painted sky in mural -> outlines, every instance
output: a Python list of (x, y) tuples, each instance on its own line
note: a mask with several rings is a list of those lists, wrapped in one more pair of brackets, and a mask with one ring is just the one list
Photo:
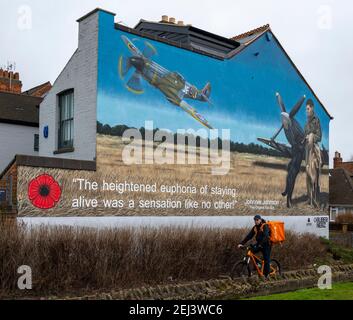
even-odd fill
[[(114, 29), (101, 27), (99, 48), (98, 101), (98, 121), (112, 126), (120, 124), (138, 128), (143, 127), (146, 120), (153, 120), (156, 128), (173, 130), (192, 128), (196, 130), (205, 127), (180, 107), (169, 101), (164, 93), (143, 79), (140, 81), (143, 93), (137, 94), (127, 89), (127, 84), (137, 68), (132, 67), (124, 77), (119, 76), (119, 59), (133, 56), (125, 40), (127, 39), (142, 52), (150, 46), (155, 52), (148, 58), (168, 71), (178, 73), (189, 83), (202, 90), (208, 82), (211, 86), (210, 102), (186, 99), (189, 106), (196, 109), (198, 114), (208, 121), (214, 129), (231, 129), (231, 140), (244, 143), (259, 143), (257, 138), (271, 138), (281, 124), (281, 111), (277, 103), (276, 92), (280, 93), (286, 106), (291, 109), (303, 95), (314, 100), (316, 112), (320, 119), (323, 132), (322, 145), (328, 150), (329, 118), (310, 90), (294, 69), (273, 37), (263, 36), (246, 49), (231, 59), (223, 61), (164, 44)], [(306, 122), (305, 103), (295, 117), (303, 128)], [(280, 143), (288, 143), (283, 131), (277, 139)], [(101, 24), (105, 18), (101, 16)]]

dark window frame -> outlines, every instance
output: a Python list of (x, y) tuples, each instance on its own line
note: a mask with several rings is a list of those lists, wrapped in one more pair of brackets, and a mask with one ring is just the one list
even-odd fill
[[(74, 145), (74, 100), (75, 102), (74, 95), (74, 89), (69, 89), (59, 93), (57, 96), (58, 106), (58, 150), (71, 150)], [(63, 111), (62, 108), (64, 108), (63, 101), (64, 98), (71, 95), (71, 106), (64, 106), (67, 108), (71, 108), (66, 110), (66, 115), (63, 115)], [(62, 132), (64, 128), (69, 129), (69, 140), (64, 140), (64, 133)]]

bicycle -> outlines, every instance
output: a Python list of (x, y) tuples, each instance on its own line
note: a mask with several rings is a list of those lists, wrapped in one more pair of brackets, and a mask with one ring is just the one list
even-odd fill
[[(249, 247), (245, 247), (247, 252), (243, 259), (235, 264), (231, 270), (231, 278), (235, 278), (247, 276), (247, 277), (251, 277), (252, 273), (252, 269), (257, 272), (260, 277), (264, 275), (264, 260), (260, 258), (252, 252), (252, 246)], [(281, 275), (281, 266), (279, 262), (275, 259), (271, 259), (270, 266), (270, 276), (273, 276), (277, 274)]]

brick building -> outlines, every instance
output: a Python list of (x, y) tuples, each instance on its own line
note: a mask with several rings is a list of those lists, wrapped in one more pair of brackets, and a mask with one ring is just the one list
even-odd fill
[(331, 172), (330, 177), (330, 217), (333, 222), (336, 219), (338, 215), (344, 214), (351, 213), (353, 214), (353, 162), (343, 162), (343, 160), (340, 153), (336, 151), (334, 161), (334, 168)]
[(351, 174), (353, 174), (353, 161), (349, 162), (343, 162), (343, 160), (340, 153), (338, 152), (335, 153), (334, 164), (334, 169), (342, 168), (346, 170)]
[[(50, 81), (29, 90), (22, 92), (22, 84), (19, 73), (15, 73), (0, 69), (0, 203), (8, 202), (6, 204), (13, 203), (15, 199), (12, 194), (14, 191), (13, 186), (17, 184), (12, 171), (12, 162), (16, 154), (34, 155), (38, 155), (39, 141), (39, 136), (38, 132), (39, 124), (39, 106), (45, 95), (51, 88)], [(5, 175), (1, 172), (8, 171)], [(13, 192), (6, 192), (11, 189)]]
[(3, 70), (1, 67), (0, 72), (0, 92), (7, 92), (19, 94), (22, 92), (22, 83), (19, 78), (19, 73), (15, 73), (11, 71)]

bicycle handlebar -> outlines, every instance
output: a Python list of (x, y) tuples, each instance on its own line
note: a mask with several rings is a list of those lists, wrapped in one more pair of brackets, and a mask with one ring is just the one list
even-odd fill
[[(250, 246), (241, 245), (243, 246), (238, 249), (247, 250), (247, 251), (250, 250), (254, 249), (254, 245), (248, 245)], [(259, 247), (261, 247), (260, 245)]]

